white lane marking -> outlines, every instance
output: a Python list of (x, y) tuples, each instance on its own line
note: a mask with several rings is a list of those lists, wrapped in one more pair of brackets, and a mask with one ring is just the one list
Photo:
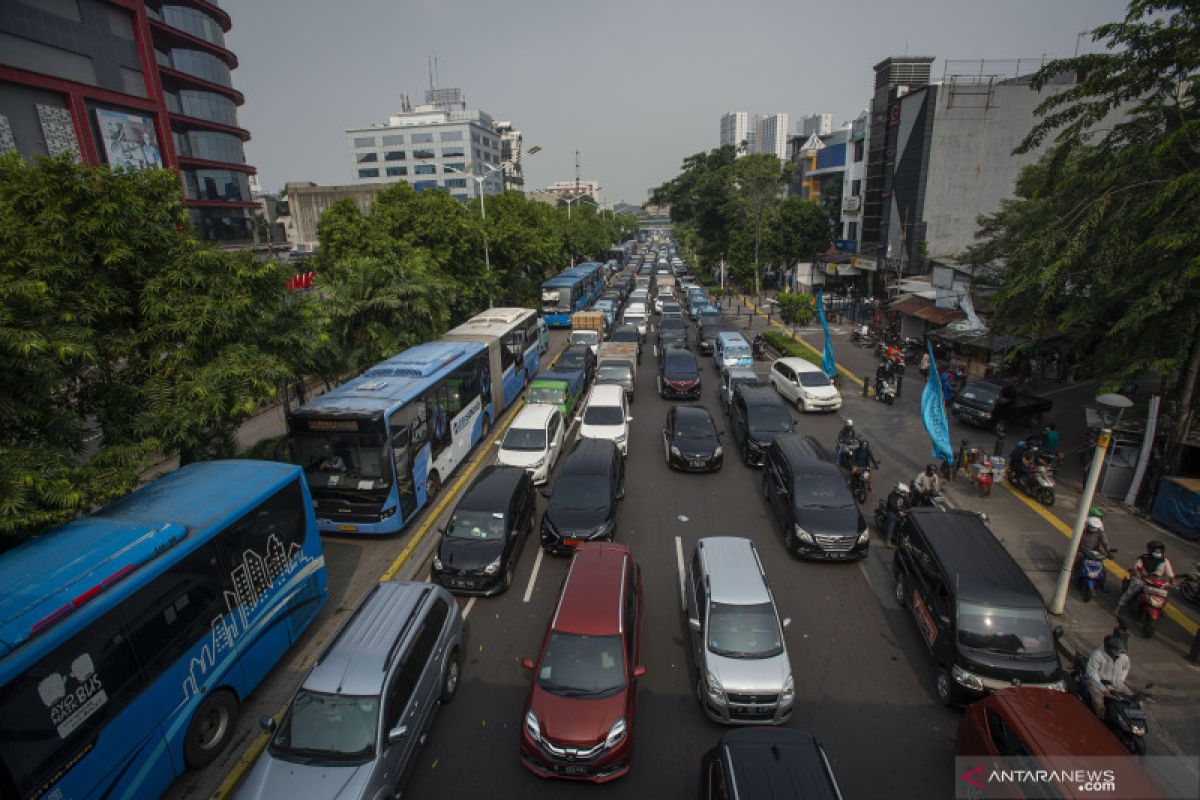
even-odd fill
[(522, 602), (529, 603), (543, 557), (544, 550), (539, 546), (537, 553), (535, 564)]
[(675, 547), (677, 559), (677, 569), (679, 580), (679, 585), (681, 608), (686, 609), (685, 580), (684, 564), (682, 548), (681, 537), (675, 536)]
[(476, 597), (471, 597), (463, 609), (461, 613), (461, 617), (465, 620), (468, 616), (475, 603)]

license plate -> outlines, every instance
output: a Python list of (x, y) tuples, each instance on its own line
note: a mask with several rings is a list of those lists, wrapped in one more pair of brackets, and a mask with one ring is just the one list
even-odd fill
[(691, 460), (690, 465), (694, 468), (700, 468), (705, 466), (705, 461), (696, 459), (695, 460)]
[(575, 547), (580, 544), (580, 540), (576, 539), (565, 539), (563, 543), (567, 546), (571, 547)]
[(338, 531), (350, 532), (354, 532), (358, 531), (358, 527), (355, 525), (341, 524), (337, 526)]
[(584, 775), (588, 774), (588, 768), (583, 765), (562, 765), (557, 768), (560, 773), (572, 775)]

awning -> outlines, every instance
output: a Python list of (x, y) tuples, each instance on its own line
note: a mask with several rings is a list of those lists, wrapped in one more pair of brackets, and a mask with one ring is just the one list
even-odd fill
[(961, 310), (940, 308), (936, 306), (934, 302), (918, 297), (913, 296), (890, 304), (890, 310), (899, 312), (907, 316), (913, 316), (939, 326), (964, 319), (966, 315)]
[(958, 331), (947, 328), (931, 332), (929, 337), (938, 339), (964, 347), (971, 347), (990, 352), (1003, 352), (1011, 349), (1026, 342), (1025, 338), (992, 333), (988, 330), (976, 331)]

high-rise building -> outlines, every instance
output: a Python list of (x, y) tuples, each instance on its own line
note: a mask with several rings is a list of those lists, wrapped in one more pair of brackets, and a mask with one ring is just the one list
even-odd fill
[(562, 180), (552, 183), (544, 192), (557, 198), (567, 198), (577, 196), (585, 196), (598, 203), (598, 195), (601, 187), (598, 181), (590, 180)]
[(818, 113), (803, 117), (800, 121), (798, 134), (805, 139), (812, 135), (823, 136), (829, 135), (833, 132), (832, 119), (832, 114), (824, 113)]
[(511, 122), (505, 121), (493, 121), (493, 130), (500, 135), (501, 147), (501, 159), (503, 164), (504, 190), (524, 191), (524, 179), (521, 158), (523, 150), (523, 140), (522, 133), (514, 128)]
[(213, 2), (182, 0), (148, 3), (131, 0), (78, 0), (47, 2), (0, 2), (0, 152), (16, 151), (28, 158), (69, 153), (88, 164), (128, 168), (163, 167), (179, 169), (183, 197), (198, 237), (226, 243), (254, 242), (253, 210), (257, 207), (247, 180), (256, 170), (246, 163), (243, 146), (251, 134), (238, 125), (237, 108), (245, 99), (232, 85), (231, 72), (239, 62), (223, 39), (232, 26), (229, 14)]
[(482, 194), (497, 194), (503, 190), (501, 135), (494, 129), (492, 116), (482, 111), (468, 109), (460, 89), (431, 89), (426, 92), (426, 103), (414, 107), (406, 101), (403, 110), (390, 116), (388, 123), (346, 131), (353, 183), (409, 182), (417, 191), (433, 188), (445, 189), (458, 199), (465, 200)]
[(755, 148), (753, 152), (771, 154), (782, 160), (787, 158), (787, 143), (789, 116), (786, 112), (757, 116), (756, 124)]
[(728, 146), (739, 147), (746, 141), (749, 128), (749, 116), (747, 112), (738, 111), (723, 114), (720, 119), (720, 146)]

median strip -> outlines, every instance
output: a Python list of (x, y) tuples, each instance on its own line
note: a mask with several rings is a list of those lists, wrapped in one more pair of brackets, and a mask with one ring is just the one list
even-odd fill
[[(767, 320), (770, 325), (786, 334), (794, 341), (818, 357), (822, 357), (823, 353), (780, 322), (763, 313), (748, 297), (738, 294), (743, 303), (754, 310), (754, 314)], [(850, 369), (839, 363), (834, 363), (841, 374), (860, 387), (864, 384), (863, 380), (853, 373)]]

